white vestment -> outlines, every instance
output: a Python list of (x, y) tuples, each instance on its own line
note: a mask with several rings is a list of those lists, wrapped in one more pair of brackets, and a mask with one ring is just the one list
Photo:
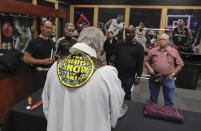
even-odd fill
[[(44, 113), (47, 120), (47, 131), (111, 131), (111, 127), (115, 127), (118, 119), (123, 102), (124, 96), (125, 94), (121, 87), (121, 83), (118, 77), (116, 68), (109, 66), (104, 66), (97, 69), (89, 80), (81, 87), (77, 88), (73, 88), (65, 87), (60, 81), (57, 75), (57, 62), (55, 62), (49, 70), (42, 95)], [(87, 45), (83, 43), (76, 43), (72, 48), (81, 48), (78, 50), (88, 50), (88, 54), (93, 56), (96, 52), (91, 48)], [(83, 44), (85, 45), (78, 45)]]

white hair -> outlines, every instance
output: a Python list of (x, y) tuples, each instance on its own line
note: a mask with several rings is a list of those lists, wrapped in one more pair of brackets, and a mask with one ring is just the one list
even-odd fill
[(98, 49), (101, 47), (101, 49), (105, 40), (105, 37), (103, 33), (99, 28), (95, 27), (86, 27), (88, 28), (84, 28), (81, 32), (79, 37), (78, 40), (79, 43), (85, 43), (91, 47), (97, 50)]

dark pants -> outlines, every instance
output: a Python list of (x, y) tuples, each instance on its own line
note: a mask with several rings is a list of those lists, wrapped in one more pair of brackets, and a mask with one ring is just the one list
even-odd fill
[(46, 80), (47, 72), (48, 71), (34, 71), (32, 72), (33, 84), (33, 88), (34, 92), (41, 88), (43, 88)]
[(125, 99), (127, 100), (131, 100), (131, 89), (134, 83), (134, 78), (120, 78), (120, 79), (122, 83), (122, 88), (124, 89), (125, 93)]

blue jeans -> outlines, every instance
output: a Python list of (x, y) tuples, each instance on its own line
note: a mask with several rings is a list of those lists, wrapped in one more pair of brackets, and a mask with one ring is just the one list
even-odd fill
[(150, 97), (150, 99), (152, 102), (157, 104), (158, 102), (158, 97), (160, 90), (160, 86), (162, 85), (163, 89), (163, 93), (166, 107), (167, 106), (173, 106), (174, 104), (174, 95), (175, 81), (172, 79), (170, 79), (166, 77), (163, 78), (162, 84), (159, 84), (155, 83), (153, 80), (152, 75), (149, 80)]
[(122, 83), (122, 88), (124, 89), (125, 93), (125, 99), (127, 100), (131, 100), (131, 89), (134, 83), (134, 78), (120, 78), (120, 79)]

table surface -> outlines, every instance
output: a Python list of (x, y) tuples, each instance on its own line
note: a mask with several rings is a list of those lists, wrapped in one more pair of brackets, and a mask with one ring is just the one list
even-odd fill
[[(143, 111), (145, 104), (131, 101), (126, 101), (127, 106), (128, 104), (128, 109), (127, 113), (123, 117), (118, 120), (117, 126), (114, 130), (113, 128), (112, 131), (154, 131), (158, 130), (165, 131), (200, 131), (201, 129), (201, 113), (186, 111), (183, 110), (184, 122), (182, 123), (177, 123), (163, 120), (150, 118), (143, 115)], [(37, 109), (33, 111), (27, 110), (25, 108), (27, 105), (27, 99), (25, 99), (13, 107), (9, 113), (2, 127), (2, 131), (46, 131), (46, 120), (43, 113), (42, 109), (42, 105), (40, 105)], [(41, 100), (41, 96), (42, 90), (41, 88), (40, 90), (33, 94), (32, 97), (33, 104), (34, 104)]]

